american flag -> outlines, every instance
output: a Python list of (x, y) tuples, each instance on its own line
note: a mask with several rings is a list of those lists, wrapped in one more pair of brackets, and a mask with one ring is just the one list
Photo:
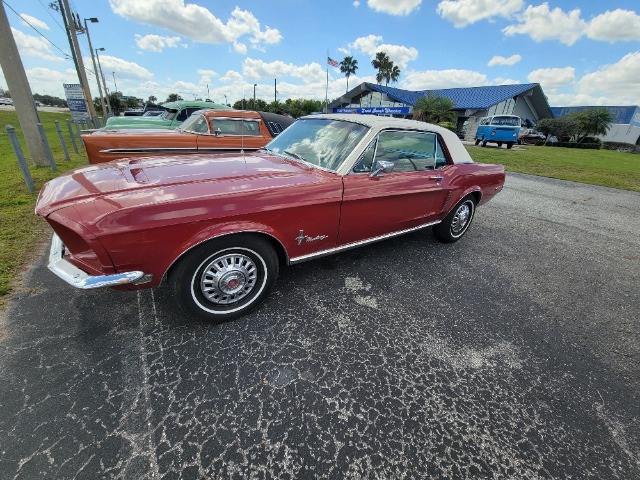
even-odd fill
[(339, 66), (339, 62), (336, 62), (338, 61), (332, 59), (331, 57), (327, 57), (327, 64), (333, 67), (337, 67)]

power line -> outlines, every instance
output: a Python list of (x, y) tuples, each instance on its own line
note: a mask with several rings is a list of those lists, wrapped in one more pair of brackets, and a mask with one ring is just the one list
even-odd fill
[(13, 8), (8, 4), (6, 0), (2, 0), (4, 4), (8, 8), (19, 17), (43, 38), (62, 53), (66, 59), (71, 58), (71, 55), (63, 50), (50, 40), (41, 32), (36, 28)]

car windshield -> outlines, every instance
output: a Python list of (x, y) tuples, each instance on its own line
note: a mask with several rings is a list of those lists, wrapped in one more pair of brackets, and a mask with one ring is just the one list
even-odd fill
[(175, 116), (177, 112), (178, 111), (172, 110), (168, 110), (164, 112), (163, 112), (161, 116), (162, 119), (167, 120), (172, 120)]
[(267, 150), (317, 166), (333, 171), (337, 170), (367, 132), (369, 128), (363, 125), (346, 121), (314, 118), (297, 120), (266, 146)]
[(188, 132), (199, 133), (210, 133), (207, 119), (201, 114), (193, 114), (183, 122), (177, 129)]
[(520, 126), (520, 118), (512, 116), (494, 116), (490, 124), (495, 125), (516, 126)]

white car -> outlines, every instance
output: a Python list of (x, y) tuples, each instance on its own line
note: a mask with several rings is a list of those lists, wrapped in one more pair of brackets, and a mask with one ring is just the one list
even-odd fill
[(13, 105), (13, 100), (9, 98), (3, 98), (5, 97), (1, 98), (0, 99), (0, 105)]

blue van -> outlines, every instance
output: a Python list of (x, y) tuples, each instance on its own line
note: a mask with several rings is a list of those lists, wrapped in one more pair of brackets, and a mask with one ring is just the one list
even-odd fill
[(496, 143), (500, 148), (504, 142), (509, 150), (518, 141), (521, 125), (521, 121), (520, 117), (512, 115), (496, 115), (482, 118), (476, 132), (475, 139), (475, 146), (482, 142), (483, 148), (488, 142)]

